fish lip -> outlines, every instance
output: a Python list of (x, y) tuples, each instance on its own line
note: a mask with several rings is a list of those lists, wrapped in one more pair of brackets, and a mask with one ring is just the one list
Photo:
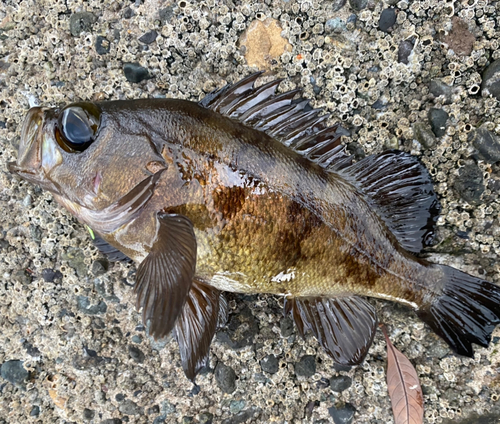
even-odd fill
[(36, 170), (39, 170), (41, 166), (41, 146), (40, 139), (45, 120), (42, 108), (38, 107), (33, 107), (28, 112), (24, 120), (21, 132), (21, 136), (17, 164), (16, 168), (9, 166), (9, 170), (13, 169), (19, 176), (30, 175), (34, 175)]

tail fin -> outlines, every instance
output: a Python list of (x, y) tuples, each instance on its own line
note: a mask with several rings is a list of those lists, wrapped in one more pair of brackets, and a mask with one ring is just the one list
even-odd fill
[(500, 287), (492, 283), (470, 275), (453, 268), (446, 266), (436, 265), (441, 267), (444, 274), (442, 281), (443, 285), (442, 295), (428, 305), (421, 308), (417, 311), (418, 316), (449, 344), (452, 349), (461, 355), (472, 357), (474, 352), (471, 343), (475, 343), (486, 348), (491, 340), (491, 334), (500, 321)]

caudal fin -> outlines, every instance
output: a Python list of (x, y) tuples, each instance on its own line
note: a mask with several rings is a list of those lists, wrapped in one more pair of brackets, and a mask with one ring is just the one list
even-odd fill
[(444, 274), (442, 282), (443, 284), (442, 295), (426, 306), (421, 308), (417, 312), (418, 316), (449, 344), (452, 349), (461, 355), (472, 357), (474, 352), (471, 344), (475, 343), (486, 348), (491, 340), (491, 334), (500, 321), (500, 287), (492, 283), (467, 274), (451, 267), (437, 265), (442, 268)]

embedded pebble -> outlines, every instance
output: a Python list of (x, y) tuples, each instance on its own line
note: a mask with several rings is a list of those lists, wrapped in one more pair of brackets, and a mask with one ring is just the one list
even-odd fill
[(213, 418), (214, 418), (213, 414), (206, 412), (199, 414), (199, 423), (202, 424), (212, 424), (213, 422)]
[(344, 406), (338, 407), (333, 406), (327, 409), (335, 424), (349, 424), (353, 422), (354, 417), (356, 410), (354, 406), (347, 402)]
[(97, 36), (96, 38), (95, 45), (96, 52), (100, 55), (108, 54), (110, 50), (110, 43), (106, 37), (101, 36)]
[(450, 32), (445, 36), (444, 36), (443, 40), (456, 55), (463, 56), (469, 56), (471, 53), (474, 46), (474, 43), (476, 40), (474, 36), (470, 31), (467, 24), (468, 23), (456, 16), (452, 16), (452, 28)]
[(415, 138), (424, 148), (428, 149), (432, 149), (436, 146), (437, 142), (437, 138), (430, 125), (426, 123), (418, 122), (413, 125), (413, 133)]
[(300, 359), (295, 365), (295, 372), (297, 376), (305, 377), (308, 378), (313, 376), (316, 372), (316, 357), (312, 355), (303, 355)]
[(291, 51), (292, 46), (281, 34), (283, 30), (279, 21), (271, 18), (268, 18), (263, 21), (257, 19), (250, 23), (247, 29), (240, 37), (240, 45), (245, 48), (245, 57), (248, 65), (257, 67), (259, 69), (269, 69), (274, 65), (273, 61), (275, 61), (286, 51)]
[(223, 392), (230, 394), (236, 390), (236, 374), (234, 370), (229, 366), (224, 365), (222, 362), (219, 362), (215, 369), (215, 379), (218, 386)]
[(357, 11), (360, 11), (366, 8), (368, 4), (368, 0), (349, 0), (349, 5), (350, 3), (351, 8)]
[(143, 363), (145, 359), (145, 355), (144, 354), (138, 347), (131, 345), (129, 345), (129, 349), (128, 347), (130, 358), (132, 359), (136, 362), (139, 363)]
[(453, 186), (457, 194), (465, 201), (472, 204), (479, 204), (481, 201), (481, 196), (485, 189), (483, 181), (483, 173), (476, 163), (468, 164), (459, 169), (459, 176), (455, 178)]
[(22, 386), (29, 378), (30, 374), (23, 366), (23, 361), (17, 360), (10, 360), (3, 363), (0, 368), (0, 373), (1, 377), (13, 384), (18, 386)]
[(413, 38), (409, 38), (411, 39), (402, 40), (399, 45), (398, 48), (398, 62), (408, 65), (409, 63), (409, 58), (413, 50), (415, 44), (415, 40)]
[(379, 21), (379, 28), (381, 31), (388, 32), (393, 26), (396, 22), (396, 12), (394, 8), (388, 8), (383, 10), (380, 16)]
[(284, 337), (288, 337), (292, 335), (294, 331), (294, 325), (292, 319), (291, 319), (287, 317), (283, 317), (280, 321), (280, 326), (281, 336)]
[(127, 80), (132, 83), (138, 83), (148, 78), (149, 78), (149, 74), (148, 70), (137, 63), (126, 63), (123, 67), (124, 74)]
[(45, 282), (49, 282), (51, 283), (55, 281), (55, 280), (59, 280), (63, 278), (63, 276), (61, 272), (57, 270), (55, 270), (48, 268), (42, 269), (41, 276)]
[(446, 132), (446, 126), (449, 116), (447, 112), (442, 109), (430, 108), (428, 116), (430, 125), (433, 132), (437, 138), (442, 137)]
[(136, 403), (129, 399), (125, 399), (118, 408), (120, 412), (126, 415), (144, 415), (144, 408), (140, 407)]
[(344, 20), (338, 17), (330, 19), (325, 22), (325, 31), (328, 33), (340, 33), (346, 30), (346, 24)]
[(499, 59), (492, 62), (485, 70), (482, 78), (481, 93), (483, 97), (490, 96), (490, 95), (500, 100), (500, 59)]
[(348, 0), (333, 0), (329, 2), (331, 5), (333, 13), (334, 12), (336, 12), (343, 8), (347, 1)]
[(95, 416), (95, 411), (87, 408), (86, 407), (83, 411), (82, 416), (84, 420), (92, 420)]
[(444, 104), (448, 104), (451, 103), (454, 90), (454, 88), (449, 85), (438, 79), (435, 79), (430, 82), (429, 86), (429, 90), (431, 94), (437, 97), (443, 96), (444, 100)]
[(492, 164), (500, 161), (500, 141), (498, 137), (493, 133), (484, 128), (479, 128), (470, 132), (468, 137), (468, 141), (478, 150), (480, 159), (484, 160), (489, 163)]
[(72, 37), (78, 37), (83, 32), (88, 32), (92, 30), (93, 25), (97, 19), (92, 13), (86, 12), (78, 12), (71, 15), (70, 22), (70, 30)]
[(276, 373), (279, 369), (278, 360), (274, 355), (268, 355), (262, 359), (260, 363), (262, 370), (265, 372), (272, 374)]
[(144, 44), (148, 45), (154, 42), (156, 39), (158, 35), (158, 34), (155, 30), (151, 30), (142, 35), (139, 39), (140, 42)]
[(347, 389), (351, 386), (352, 382), (352, 380), (349, 376), (340, 375), (336, 377), (332, 377), (330, 380), (330, 386), (331, 390), (335, 392), (339, 392), (339, 393)]

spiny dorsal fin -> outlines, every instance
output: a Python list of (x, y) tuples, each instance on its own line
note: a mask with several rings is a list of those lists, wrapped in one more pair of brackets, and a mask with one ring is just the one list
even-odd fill
[(282, 80), (276, 79), (255, 89), (255, 82), (263, 71), (249, 75), (235, 84), (229, 84), (220, 89), (208, 94), (199, 104), (223, 115), (239, 121), (246, 125), (263, 132), (280, 141), (302, 155), (324, 167), (328, 167), (333, 170), (341, 169), (351, 163), (351, 157), (346, 154), (339, 138), (343, 135), (348, 135), (347, 131), (337, 125), (329, 127), (326, 123), (329, 115), (320, 115), (323, 109), (314, 109), (309, 105), (310, 101), (302, 98), (293, 98), (302, 91), (298, 89), (277, 95), (276, 90)]
[(371, 155), (340, 171), (341, 175), (355, 185), (359, 190), (363, 192), (372, 203), (380, 217), (383, 219), (402, 247), (414, 253), (418, 253), (433, 241), (435, 225), (440, 211), (440, 206), (427, 169), (419, 162), (417, 158), (405, 152), (394, 150), (389, 150), (377, 155)]

